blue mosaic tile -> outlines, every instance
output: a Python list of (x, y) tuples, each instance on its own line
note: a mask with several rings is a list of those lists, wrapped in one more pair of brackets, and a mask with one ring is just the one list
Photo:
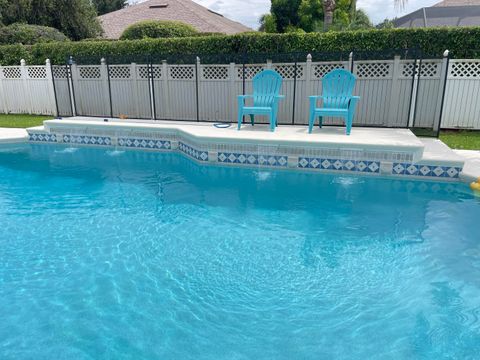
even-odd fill
[(171, 141), (165, 140), (150, 139), (136, 138), (118, 138), (118, 145), (124, 147), (135, 148), (146, 149), (169, 150), (171, 149)]
[(57, 142), (57, 138), (55, 134), (51, 134), (33, 133), (29, 133), (29, 141), (36, 142)]
[(63, 142), (66, 143), (70, 143), (84, 145), (92, 145), (109, 146), (112, 144), (111, 137), (99, 136), (77, 135), (64, 135), (63, 138)]
[(197, 160), (202, 161), (208, 161), (208, 153), (209, 152), (205, 151), (198, 150), (184, 143), (180, 142), (178, 147), (181, 152)]
[(380, 162), (376, 161), (355, 160), (341, 159), (330, 159), (299, 157), (298, 168), (304, 168), (325, 170), (346, 171), (358, 172), (371, 173), (379, 173), (380, 169)]
[(393, 163), (392, 175), (417, 176), (423, 177), (446, 178), (458, 178), (462, 168), (458, 167), (453, 167), (433, 165), (424, 165), (405, 163)]
[(250, 165), (270, 166), (275, 167), (286, 167), (288, 164), (288, 160), (287, 156), (267, 155), (252, 154), (234, 153), (220, 152), (217, 157), (217, 161), (223, 163), (243, 164)]

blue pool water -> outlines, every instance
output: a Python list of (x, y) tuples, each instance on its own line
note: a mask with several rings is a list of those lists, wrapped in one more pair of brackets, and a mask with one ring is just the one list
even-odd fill
[(217, 167), (202, 167), (179, 155), (35, 145), (16, 148), (0, 148), (0, 359), (479, 359), (480, 350), (480, 198), (475, 198), (465, 185)]

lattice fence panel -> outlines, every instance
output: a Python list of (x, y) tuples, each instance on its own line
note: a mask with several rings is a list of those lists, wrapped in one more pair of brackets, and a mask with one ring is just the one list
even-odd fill
[(163, 74), (163, 71), (161, 66), (153, 66), (153, 78), (156, 79), (161, 79)]
[[(251, 65), (249, 66), (245, 66), (245, 79), (247, 80), (251, 80), (259, 73), (264, 69), (264, 66), (260, 65)], [(237, 79), (243, 80), (243, 67), (239, 67), (238, 69), (237, 67)]]
[(452, 62), (450, 70), (450, 76), (454, 78), (480, 78), (480, 62)]
[(169, 69), (169, 75), (170, 79), (181, 80), (193, 80), (195, 77), (195, 70), (193, 66), (171, 66)]
[(148, 66), (144, 65), (140, 66), (137, 66), (137, 77), (143, 79), (148, 79), (149, 75), (149, 71)]
[(67, 68), (64, 66), (53, 66), (52, 69), (53, 77), (56, 79), (66, 79), (67, 77)]
[[(438, 76), (439, 67), (439, 63), (429, 62), (423, 62), (421, 67), (421, 71), (420, 76), (425, 78), (434, 77)], [(402, 65), (402, 77), (412, 77), (415, 68), (415, 75), (418, 75), (419, 64), (415, 65), (414, 63), (406, 63)]]
[(28, 67), (27, 70), (28, 78), (33, 79), (45, 79), (47, 78), (47, 74), (46, 67), (44, 66), (40, 67)]
[(131, 67), (129, 66), (110, 66), (109, 69), (110, 78), (113, 79), (130, 79), (131, 77)]
[(295, 65), (274, 65), (274, 70), (278, 72), (282, 77), (283, 79), (290, 80), (295, 78), (295, 74), (297, 79), (302, 79), (304, 76), (304, 67), (301, 65), (297, 65), (296, 68), (296, 75), (295, 72)]
[(385, 62), (378, 63), (356, 63), (356, 74), (358, 78), (387, 78), (391, 76), (391, 70), (392, 64)]
[(342, 64), (338, 63), (330, 63), (326, 64), (317, 64), (313, 66), (313, 78), (315, 79), (319, 79), (323, 78), (326, 74), (333, 70), (338, 69), (343, 69), (346, 67)]
[(79, 72), (80, 78), (85, 79), (99, 79), (101, 78), (101, 74), (100, 69), (99, 67), (79, 67)]
[(6, 67), (2, 69), (4, 77), (7, 79), (20, 79), (21, 77), (21, 68), (17, 67)]
[(228, 80), (228, 69), (230, 69), (226, 66), (204, 66), (202, 70), (202, 74), (204, 79), (207, 80)]

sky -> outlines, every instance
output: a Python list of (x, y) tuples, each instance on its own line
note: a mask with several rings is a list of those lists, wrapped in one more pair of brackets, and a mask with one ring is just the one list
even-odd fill
[[(258, 29), (258, 20), (262, 14), (268, 13), (270, 8), (270, 0), (192, 0), (198, 3), (226, 16), (227, 17), (240, 22), (254, 29)], [(428, 7), (440, 1), (440, 0), (409, 0), (402, 10), (394, 8), (394, 0), (357, 0), (357, 8), (365, 10), (374, 24), (381, 22), (386, 18), (400, 17), (422, 7)]]

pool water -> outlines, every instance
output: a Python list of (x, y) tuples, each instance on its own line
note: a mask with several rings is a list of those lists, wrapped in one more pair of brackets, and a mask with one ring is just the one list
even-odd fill
[(452, 359), (479, 359), (480, 347), (480, 198), (475, 198), (466, 185), (253, 169), (201, 166), (179, 155), (40, 145), (0, 148), (0, 359)]

